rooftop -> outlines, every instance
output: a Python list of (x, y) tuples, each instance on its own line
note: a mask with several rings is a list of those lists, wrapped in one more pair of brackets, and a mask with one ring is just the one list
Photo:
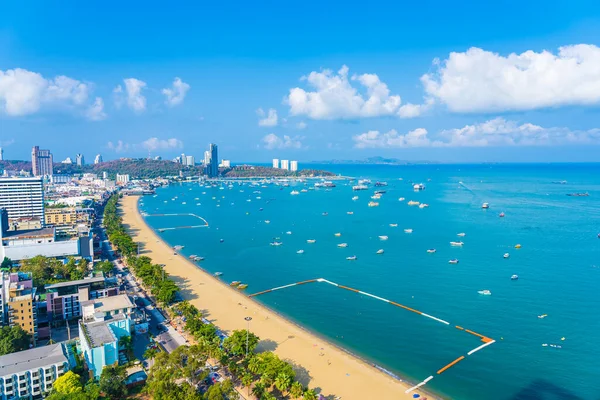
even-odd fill
[(102, 346), (106, 344), (115, 342), (117, 339), (109, 325), (110, 322), (117, 320), (121, 320), (127, 317), (123, 314), (117, 314), (110, 319), (105, 321), (87, 322), (80, 321), (85, 332), (85, 339), (89, 342), (90, 348), (94, 348)]
[(134, 305), (126, 294), (121, 294), (119, 295), (84, 301), (80, 303), (82, 307), (92, 304), (94, 305), (94, 313), (103, 312), (104, 313), (127, 308), (133, 308)]
[(12, 239), (26, 239), (33, 238), (50, 237), (54, 237), (54, 228), (49, 227), (49, 228), (36, 229), (28, 230), (10, 231), (2, 232), (2, 238), (5, 239), (9, 238)]
[(19, 373), (28, 370), (32, 370), (56, 364), (64, 363), (68, 362), (65, 349), (61, 343), (40, 347), (0, 356), (0, 376), (5, 376)]
[(92, 278), (86, 278), (81, 280), (62, 282), (48, 285), (44, 285), (46, 290), (53, 289), (62, 288), (72, 286), (76, 286), (88, 284), (93, 283), (102, 282), (106, 279), (103, 277), (96, 277)]

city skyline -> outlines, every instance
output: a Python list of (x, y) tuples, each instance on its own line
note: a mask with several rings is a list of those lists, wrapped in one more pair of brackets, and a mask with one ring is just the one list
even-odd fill
[[(360, 159), (376, 156), (443, 162), (599, 161), (600, 53), (600, 5), (594, 2), (548, 6), (537, 1), (505, 8), (471, 2), (458, 7), (442, 4), (427, 10), (428, 18), (422, 18), (422, 6), (387, 3), (362, 13), (331, 3), (324, 8), (339, 15), (335, 22), (309, 12), (311, 3), (291, 14), (288, 5), (277, 5), (262, 13), (244, 4), (236, 12), (219, 5), (189, 7), (182, 20), (165, 19), (154, 10), (139, 10), (135, 4), (121, 5), (117, 14), (115, 4), (107, 4), (93, 21), (87, 21), (88, 6), (73, 7), (67, 14), (41, 2), (29, 9), (17, 3), (7, 5), (0, 19), (0, 143), (6, 159), (26, 159), (31, 145), (52, 149), (57, 161), (81, 153), (91, 161), (100, 152), (105, 160), (159, 156), (169, 160), (183, 152), (201, 160), (206, 143), (217, 143), (230, 160), (268, 163), (275, 155), (304, 162), (331, 159)], [(304, 30), (301, 35), (288, 28), (294, 20), (321, 27), (321, 32)], [(119, 14), (136, 16), (127, 27), (121, 26)], [(70, 34), (75, 28), (89, 31), (85, 38)], [(160, 35), (151, 28), (157, 24), (163, 25)]]

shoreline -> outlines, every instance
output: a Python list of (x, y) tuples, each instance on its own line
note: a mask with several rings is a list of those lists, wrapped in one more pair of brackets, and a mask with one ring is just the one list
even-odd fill
[[(272, 350), (282, 358), (292, 361), (300, 372), (297, 378), (303, 385), (319, 389), (324, 396), (332, 396), (344, 399), (361, 398), (396, 399), (412, 399), (415, 392), (431, 400), (441, 398), (427, 391), (416, 390), (408, 394), (404, 392), (414, 384), (383, 367), (355, 354), (317, 333), (313, 332), (278, 312), (234, 289), (218, 278), (181, 255), (174, 256), (170, 246), (146, 223), (138, 208), (139, 196), (129, 196), (120, 200), (123, 222), (134, 240), (142, 243), (143, 249), (140, 254), (150, 256), (154, 262), (166, 264), (165, 269), (181, 289), (181, 295), (205, 313), (207, 318), (221, 330), (228, 332), (238, 329), (246, 329), (246, 323), (243, 318), (249, 315), (254, 316), (249, 329), (262, 338), (258, 349)], [(270, 347), (266, 347), (263, 342), (271, 343)], [(215, 298), (219, 299), (218, 303), (213, 302)]]

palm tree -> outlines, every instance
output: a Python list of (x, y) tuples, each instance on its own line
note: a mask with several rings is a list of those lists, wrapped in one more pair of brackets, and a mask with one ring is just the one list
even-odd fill
[(275, 386), (281, 393), (287, 392), (290, 388), (292, 384), (292, 377), (284, 373), (279, 373), (276, 378), (274, 384), (275, 382)]
[(306, 400), (317, 400), (317, 396), (313, 389), (308, 389), (304, 392), (303, 399)]
[(252, 390), (252, 394), (259, 399), (260, 399), (265, 395), (266, 391), (266, 390), (265, 386), (261, 383), (260, 382), (255, 384)]
[(242, 376), (241, 381), (242, 385), (248, 388), (248, 394), (249, 396), (250, 388), (250, 387), (253, 381), (253, 377), (249, 374), (247, 373)]
[(248, 364), (248, 370), (253, 373), (258, 374), (261, 369), (261, 363), (260, 359), (256, 356), (252, 356), (249, 361)]
[(290, 390), (290, 394), (292, 398), (297, 399), (301, 398), (303, 395), (304, 390), (303, 385), (299, 382), (295, 381), (291, 386)]

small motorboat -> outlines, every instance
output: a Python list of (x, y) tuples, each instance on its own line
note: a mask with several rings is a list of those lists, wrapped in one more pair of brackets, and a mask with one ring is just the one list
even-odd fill
[(368, 206), (371, 207), (375, 207), (379, 206), (379, 203), (377, 202), (372, 201), (368, 203)]
[(223, 273), (221, 272), (216, 272), (215, 271), (214, 276), (218, 277), (223, 275)]
[(458, 233), (457, 236), (462, 237), (466, 236), (466, 233)]
[(299, 195), (299, 192), (295, 190), (294, 190), (289, 194), (294, 195)]
[(505, 215), (504, 211), (503, 213), (502, 211), (499, 215), (500, 218), (504, 217)]
[(389, 226), (392, 227), (398, 227), (398, 224), (396, 223), (390, 223)]
[(487, 290), (482, 290), (478, 291), (479, 294), (484, 295), (490, 295), (492, 294), (491, 291), (486, 289)]
[(346, 257), (346, 260), (348, 260), (352, 261), (357, 260), (357, 256), (349, 256), (351, 257)]
[(348, 247), (348, 244), (347, 243), (341, 243), (336, 246), (340, 248), (344, 248)]
[(270, 245), (273, 246), (280, 246), (284, 243), (276, 241), (275, 241), (273, 242), (271, 242)]
[(405, 200), (405, 198), (403, 197), (401, 197), (397, 200), (401, 202)]
[(436, 249), (434, 248), (430, 248), (432, 249), (428, 249), (427, 252), (428, 253), (435, 253), (436, 251)]
[(515, 247), (516, 249), (520, 249), (522, 247), (521, 244), (516, 244)]
[(384, 250), (383, 249), (379, 249), (376, 253), (377, 254), (384, 254)]
[(538, 319), (543, 319), (547, 317), (549, 315), (545, 314), (541, 314), (543, 315), (538, 315)]
[(287, 231), (286, 233), (287, 235), (291, 235), (293, 233), (291, 231)]
[(503, 258), (507, 259), (511, 256), (510, 255), (509, 253), (505, 253), (503, 256)]
[(457, 259), (453, 259), (449, 260), (449, 263), (452, 264), (458, 264), (459, 262), (459, 260)]
[(269, 220), (265, 220), (265, 221), (266, 224), (270, 224), (271, 221)]
[(518, 275), (514, 274), (511, 276), (511, 280), (517, 280), (519, 279)]
[(323, 216), (327, 216), (328, 214), (328, 212), (323, 212), (322, 214)]
[(380, 240), (384, 241), (387, 240), (388, 240), (388, 236), (382, 235), (380, 236), (378, 236)]
[(357, 196), (353, 196), (352, 199), (354, 201), (358, 200), (360, 198)]
[(304, 250), (300, 249), (302, 250), (299, 250), (295, 253), (299, 254), (303, 254), (304, 252)]
[(334, 236), (339, 237), (341, 236), (341, 233), (335, 233)]
[(460, 241), (459, 242), (453, 241), (452, 242), (451, 240), (450, 245), (453, 246), (459, 247), (464, 245), (464, 242)]
[(246, 289), (248, 286), (248, 284), (239, 284), (237, 287), (237, 289), (242, 290)]
[(349, 215), (353, 215), (354, 214), (353, 211), (348, 211), (347, 214)]
[(230, 286), (237, 286), (242, 282), (240, 281), (232, 281), (230, 284)]
[(489, 203), (485, 202), (482, 204), (482, 209), (489, 209)]
[(404, 229), (404, 232), (407, 233), (413, 233), (413, 229)]
[(316, 242), (316, 240), (314, 239), (309, 239), (308, 238), (307, 243), (312, 244)]
[(220, 239), (220, 243), (223, 243), (224, 241), (224, 239)]
[(430, 206), (426, 203), (421, 203), (419, 206), (420, 209), (426, 208)]

